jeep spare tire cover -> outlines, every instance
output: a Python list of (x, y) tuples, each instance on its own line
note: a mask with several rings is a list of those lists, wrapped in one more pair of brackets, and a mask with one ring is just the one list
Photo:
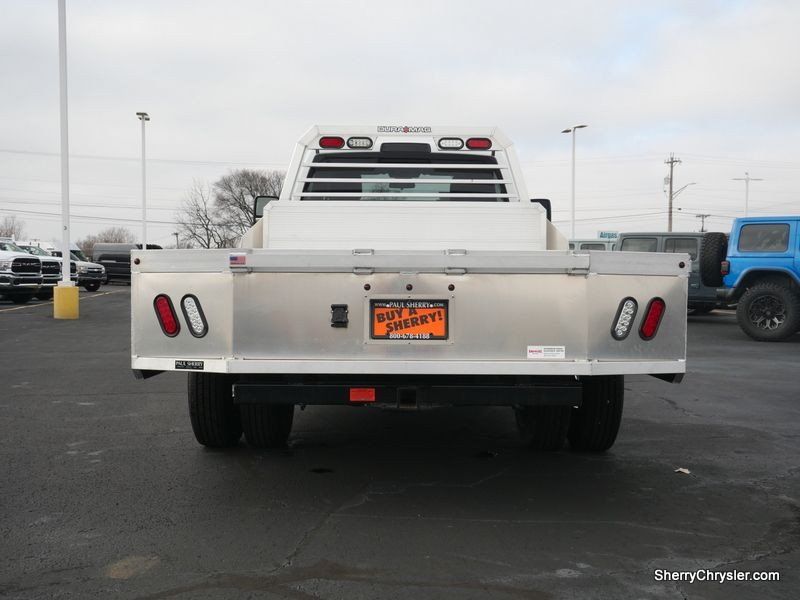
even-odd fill
[(723, 285), (723, 277), (721, 273), (721, 263), (725, 260), (727, 255), (728, 237), (726, 234), (718, 232), (709, 232), (704, 235), (701, 246), (699, 261), (699, 270), (703, 284), (712, 287), (719, 287)]

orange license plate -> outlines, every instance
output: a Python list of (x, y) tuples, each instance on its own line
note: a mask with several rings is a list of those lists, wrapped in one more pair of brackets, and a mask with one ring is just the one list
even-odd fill
[(447, 300), (370, 300), (370, 333), (371, 339), (403, 340), (448, 340), (448, 318), (449, 306)]

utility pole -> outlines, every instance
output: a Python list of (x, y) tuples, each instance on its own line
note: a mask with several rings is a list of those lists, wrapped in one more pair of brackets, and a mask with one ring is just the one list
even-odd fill
[(710, 214), (697, 214), (696, 217), (701, 219), (701, 227), (700, 232), (705, 232), (705, 219), (711, 216)]
[(745, 181), (745, 204), (744, 217), (748, 216), (749, 204), (749, 185), (750, 181), (762, 181), (765, 179), (759, 178), (753, 178), (749, 176), (749, 172), (745, 172), (745, 178), (734, 178), (731, 180), (740, 181)]
[(173, 235), (175, 236), (176, 240), (176, 249), (179, 248), (179, 234), (178, 232), (174, 232)]
[(665, 164), (668, 164), (670, 169), (669, 176), (669, 191), (668, 193), (669, 197), (668, 206), (668, 232), (672, 232), (673, 220), (673, 178), (674, 166), (681, 163), (682, 161), (674, 156), (674, 153), (671, 153), (669, 159), (665, 160)]

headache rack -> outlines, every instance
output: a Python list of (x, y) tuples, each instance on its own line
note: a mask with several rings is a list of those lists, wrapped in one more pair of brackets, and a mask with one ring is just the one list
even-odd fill
[(281, 200), (343, 200), (528, 202), (524, 183), (514, 177), (519, 171), (511, 143), (496, 128), (471, 128), (467, 131), (450, 128), (410, 127), (333, 127), (315, 126), (310, 129), (297, 145), (287, 175), (287, 183), (281, 195)]

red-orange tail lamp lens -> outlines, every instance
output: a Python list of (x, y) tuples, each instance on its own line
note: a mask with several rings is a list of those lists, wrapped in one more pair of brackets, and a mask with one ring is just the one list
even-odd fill
[(651, 300), (645, 311), (643, 320), (639, 331), (640, 337), (644, 340), (652, 340), (656, 335), (663, 316), (665, 312), (665, 301), (657, 297)]
[(171, 300), (166, 294), (158, 294), (154, 300), (154, 306), (157, 318), (164, 334), (169, 337), (175, 337), (180, 332), (180, 325)]

